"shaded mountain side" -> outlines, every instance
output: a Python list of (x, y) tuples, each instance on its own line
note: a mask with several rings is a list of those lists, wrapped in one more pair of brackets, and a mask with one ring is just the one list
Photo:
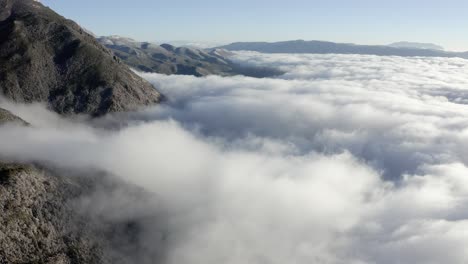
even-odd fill
[(217, 48), (233, 51), (239, 51), (243, 50), (250, 51), (254, 51), (264, 53), (299, 53), (322, 54), (355, 54), (368, 55), (391, 56), (395, 56), (412, 57), (416, 56), (423, 57), (453, 57), (468, 58), (468, 52), (448, 52), (441, 50), (426, 49), (407, 47), (406, 48), (400, 47), (383, 46), (373, 45), (360, 45), (343, 43), (339, 43), (320, 41), (311, 41), (298, 40), (294, 41), (274, 42), (271, 43), (265, 42), (239, 42), (219, 47)]
[[(61, 171), (46, 168), (31, 164), (19, 164), (2, 160), (0, 164), (0, 264), (47, 263), (54, 264), (91, 263), (89, 264), (107, 263), (111, 264), (158, 263), (163, 256), (156, 244), (151, 247), (141, 247), (141, 235), (139, 229), (146, 217), (152, 213), (148, 211), (149, 206), (143, 206), (148, 197), (143, 191), (100, 173), (92, 173), (76, 175), (65, 174)], [(25, 122), (6, 110), (0, 109), (0, 126), (10, 122)], [(114, 211), (104, 212), (95, 208), (118, 208), (119, 212), (124, 211), (132, 212), (126, 216), (114, 217)], [(138, 208), (146, 208), (144, 213)]]
[(139, 42), (129, 38), (115, 36), (99, 37), (98, 41), (113, 51), (115, 55), (131, 67), (140, 71), (167, 74), (192, 75), (196, 76), (217, 75), (225, 76), (240, 75), (244, 75), (254, 77), (268, 77), (283, 74), (278, 70), (270, 68), (264, 68), (241, 65), (232, 62), (228, 57), (217, 51), (208, 52), (195, 48), (181, 47), (177, 47), (167, 44), (158, 45), (153, 43), (145, 42)]
[(144, 105), (157, 103), (161, 100), (161, 96), (152, 85), (135, 74), (108, 50), (96, 41), (94, 37), (89, 34), (74, 22), (62, 17), (40, 3), (32, 0), (0, 0), (0, 92), (5, 96), (17, 102), (47, 102), (51, 109), (59, 113), (66, 114), (84, 113), (96, 116), (110, 112), (132, 110)]

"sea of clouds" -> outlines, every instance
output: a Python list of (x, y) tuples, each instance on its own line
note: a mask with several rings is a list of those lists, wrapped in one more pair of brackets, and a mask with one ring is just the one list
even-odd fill
[[(151, 205), (160, 209), (165, 221), (147, 219), (139, 242), (146, 247), (165, 247), (165, 263), (241, 264), (326, 263), (332, 264), (465, 263), (468, 259), (468, 127), (468, 60), (452, 58), (412, 58), (347, 55), (300, 55), (241, 52), (236, 55), (236, 61), (255, 65), (277, 67), (287, 73), (275, 78), (221, 77), (217, 76), (197, 77), (139, 73), (162, 91), (169, 100), (164, 104), (132, 113), (109, 115), (98, 120), (64, 119), (46, 110), (40, 105), (19, 105), (0, 100), (0, 107), (10, 110), (32, 124), (28, 127), (5, 125), (0, 128), (0, 155), (12, 160), (41, 162), (69, 170), (98, 169), (142, 187), (156, 195)], [(113, 199), (103, 194), (99, 199)]]

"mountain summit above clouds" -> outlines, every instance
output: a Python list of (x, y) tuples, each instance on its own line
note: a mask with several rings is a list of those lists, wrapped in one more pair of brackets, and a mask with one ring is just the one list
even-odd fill
[(98, 41), (114, 52), (116, 56), (123, 60), (130, 66), (141, 71), (148, 72), (156, 72), (166, 74), (177, 74), (201, 76), (213, 74), (225, 75), (230, 69), (229, 62), (224, 58), (218, 56), (214, 56), (198, 49), (185, 47), (177, 47), (167, 44), (160, 45), (148, 42), (139, 42), (130, 38), (117, 36), (98, 37)]
[(229, 58), (228, 53), (217, 50), (206, 51), (201, 49), (190, 47), (178, 47), (168, 44), (159, 45), (151, 42), (141, 42), (125, 37), (115, 36), (103, 36), (98, 38), (98, 41), (113, 51), (115, 55), (130, 66), (140, 71), (167, 74), (190, 75), (198, 76), (215, 75), (227, 76), (236, 75), (244, 75), (254, 77), (267, 77), (281, 74), (283, 72), (273, 69), (249, 66), (235, 63)]
[(76, 23), (59, 15), (39, 2), (32, 0), (0, 0), (0, 92), (8, 98), (17, 102), (46, 102), (52, 110), (64, 114), (74, 114), (81, 113), (95, 116), (102, 115), (109, 112), (131, 110), (149, 104), (158, 103), (161, 99), (160, 93), (150, 84), (138, 76)]

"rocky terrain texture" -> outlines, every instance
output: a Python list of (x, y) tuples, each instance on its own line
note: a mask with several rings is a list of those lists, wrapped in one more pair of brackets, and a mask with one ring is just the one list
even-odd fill
[[(51, 174), (32, 165), (0, 162), (0, 263), (97, 263), (101, 261), (99, 247), (89, 236), (84, 228), (79, 228), (80, 222), (79, 217), (70, 210), (66, 201), (82, 192), (79, 184)], [(0, 109), (0, 126), (13, 122), (26, 126), (26, 122), (3, 109)]]
[[(153, 248), (141, 247), (142, 235), (139, 230), (143, 222), (151, 215), (145, 202), (148, 196), (143, 191), (100, 173), (67, 174), (62, 171), (49, 169), (32, 164), (22, 164), (0, 160), (0, 264), (46, 263), (55, 264), (88, 263), (116, 263), (120, 264), (141, 263), (157, 263), (162, 254)], [(25, 121), (5, 110), (0, 108), (0, 128), (5, 125), (28, 125)], [(129, 213), (117, 217), (113, 214), (124, 211)], [(99, 208), (109, 208), (107, 213)], [(135, 200), (135, 204), (127, 202)]]
[(22, 119), (12, 114), (10, 111), (0, 108), (0, 125), (6, 123), (13, 123), (13, 122), (26, 125), (27, 123)]
[(283, 74), (280, 71), (269, 68), (263, 68), (237, 64), (232, 61), (227, 57), (228, 53), (224, 53), (218, 50), (213, 50), (209, 52), (199, 49), (187, 47), (176, 47), (169, 44), (158, 45), (153, 43), (145, 42), (139, 42), (132, 39), (118, 36), (108, 36), (106, 37), (99, 37), (98, 41), (113, 51), (115, 55), (131, 67), (144, 72), (152, 72), (166, 74), (193, 75), (198, 77), (210, 75), (218, 75), (225, 76), (242, 75), (254, 77), (268, 77)]
[(109, 112), (133, 110), (143, 105), (157, 103), (163, 98), (152, 85), (135, 74), (113, 54), (73, 21), (65, 19), (39, 2), (32, 0), (0, 0), (0, 93), (16, 102), (47, 102), (51, 109), (63, 114), (76, 114), (83, 113), (98, 116)]
[(0, 263), (100, 263), (104, 262), (101, 245), (98, 237), (89, 232), (89, 229), (84, 228), (87, 224), (84, 218), (77, 216), (69, 206), (66, 201), (82, 192), (81, 186), (60, 177), (50, 175), (46, 172), (31, 165), (26, 165), (10, 163), (0, 163)]

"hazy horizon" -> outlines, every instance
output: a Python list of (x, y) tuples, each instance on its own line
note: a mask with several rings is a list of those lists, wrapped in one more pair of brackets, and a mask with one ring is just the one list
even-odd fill
[(359, 0), (352, 3), (337, 0), (325, 2), (292, 0), (287, 5), (278, 1), (270, 1), (267, 5), (261, 1), (243, 1), (227, 2), (220, 5), (213, 0), (174, 2), (141, 0), (134, 1), (129, 8), (127, 1), (93, 1), (67, 2), (52, 0), (43, 0), (42, 2), (64, 16), (71, 19), (100, 36), (117, 35), (129, 37), (141, 41), (181, 41), (223, 44), (241, 41), (265, 41), (270, 42), (303, 39), (371, 45), (385, 45), (395, 42), (404, 41), (424, 43), (432, 43), (443, 46), (446, 50), (457, 51), (468, 51), (468, 36), (461, 34), (468, 25), (465, 15), (468, 8), (468, 3), (462, 1), (454, 0), (442, 3), (438, 1), (414, 1), (407, 3), (400, 0), (391, 2)]

